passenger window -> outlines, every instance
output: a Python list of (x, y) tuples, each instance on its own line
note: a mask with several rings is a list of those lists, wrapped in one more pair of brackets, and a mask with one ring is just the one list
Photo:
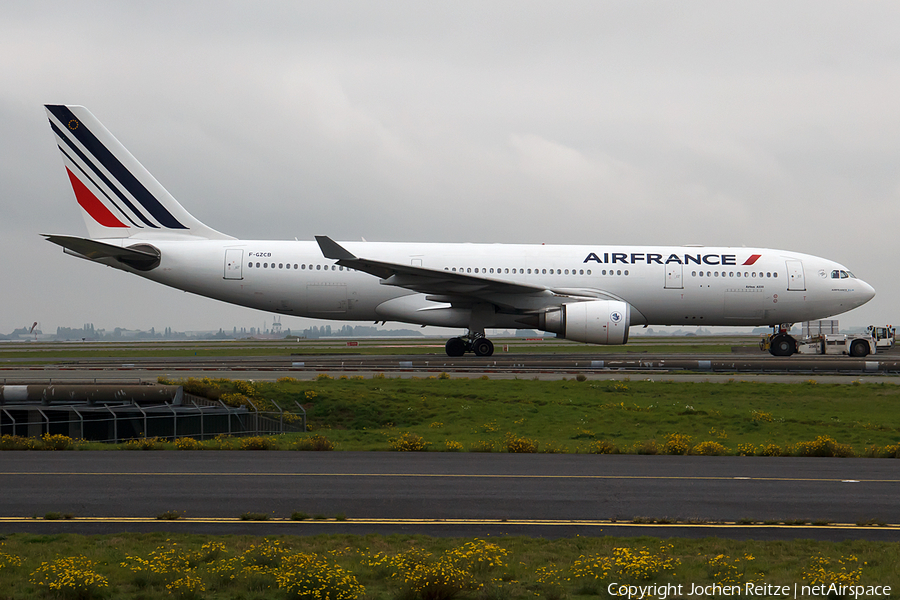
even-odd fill
[(283, 263), (279, 263), (278, 268), (281, 269), (283, 268)]
[(248, 263), (248, 267), (251, 268), (252, 268), (253, 264), (252, 262), (250, 263)]
[(700, 278), (701, 277), (705, 276), (704, 275), (704, 274), (701, 270), (699, 273)]
[(624, 273), (625, 276), (628, 276), (629, 275), (629, 271), (627, 270), (625, 270)]
[(321, 265), (316, 265), (316, 270), (321, 270)]
[(602, 270), (602, 275), (606, 275), (607, 274), (606, 270)]
[(696, 277), (697, 276), (697, 272), (696, 271), (692, 271), (691, 274), (692, 277)]
[(531, 274), (531, 269), (528, 269), (527, 272), (527, 274)]
[(591, 275), (591, 271), (589, 268), (587, 271), (587, 275)]

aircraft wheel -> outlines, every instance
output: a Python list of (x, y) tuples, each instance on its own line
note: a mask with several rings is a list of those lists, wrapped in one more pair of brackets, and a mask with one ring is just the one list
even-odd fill
[(783, 335), (777, 335), (772, 341), (770, 351), (772, 355), (783, 357), (791, 356), (796, 350), (796, 342), (791, 336)]
[(446, 354), (451, 357), (456, 357), (463, 356), (466, 351), (466, 342), (462, 338), (456, 337), (458, 338), (451, 338), (446, 342), (445, 347)]
[(473, 344), (473, 349), (474, 353), (478, 356), (492, 356), (494, 349), (493, 343), (489, 339), (485, 338), (478, 338)]
[(866, 357), (869, 353), (869, 347), (867, 343), (861, 340), (857, 340), (852, 343), (850, 349), (850, 355), (854, 357)]

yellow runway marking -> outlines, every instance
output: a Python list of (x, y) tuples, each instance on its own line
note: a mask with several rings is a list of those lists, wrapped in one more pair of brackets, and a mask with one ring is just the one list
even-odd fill
[(601, 475), (542, 475), (520, 474), (441, 474), (419, 473), (334, 473), (280, 472), (264, 473), (256, 472), (0, 472), (0, 476), (119, 476), (176, 477), (193, 476), (236, 477), (328, 477), (361, 478), (367, 477), (376, 478), (451, 478), (474, 479), (574, 479), (597, 480), (676, 480), (699, 481), (756, 481), (801, 482), (871, 483), (900, 483), (900, 479), (869, 479), (849, 480), (841, 478), (766, 477), (728, 476), (683, 476)]
[(162, 520), (146, 517), (77, 517), (67, 520), (51, 520), (22, 517), (0, 517), (0, 525), (14, 523), (38, 523), (57, 524), (61, 522), (74, 523), (133, 524), (137, 523), (174, 525), (183, 524), (238, 524), (313, 525), (340, 523), (350, 525), (426, 525), (433, 526), (448, 525), (541, 526), (618, 527), (665, 528), (748, 528), (752, 529), (771, 528), (780, 529), (843, 530), (847, 529), (860, 530), (894, 530), (900, 528), (899, 524), (893, 524), (878, 526), (862, 526), (850, 523), (834, 523), (825, 525), (747, 524), (731, 522), (705, 523), (633, 523), (625, 521), (585, 520), (475, 519), (385, 519), (349, 518), (339, 521), (333, 518), (327, 519), (309, 519), (301, 521), (282, 518), (273, 518), (263, 521), (247, 520), (231, 517), (222, 517), (180, 518), (176, 520)]

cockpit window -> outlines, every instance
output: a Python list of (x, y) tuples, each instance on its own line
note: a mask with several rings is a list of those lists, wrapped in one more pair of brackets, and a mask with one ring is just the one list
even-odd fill
[(849, 278), (856, 278), (851, 272), (843, 270), (833, 270), (831, 274), (831, 278), (835, 279), (840, 278), (840, 279)]

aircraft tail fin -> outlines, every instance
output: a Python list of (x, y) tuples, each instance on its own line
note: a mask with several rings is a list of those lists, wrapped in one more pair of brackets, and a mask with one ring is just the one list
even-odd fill
[(171, 195), (105, 127), (84, 106), (44, 105), (77, 201), (92, 239), (121, 238), (173, 238), (234, 239), (207, 226), (188, 213)]

